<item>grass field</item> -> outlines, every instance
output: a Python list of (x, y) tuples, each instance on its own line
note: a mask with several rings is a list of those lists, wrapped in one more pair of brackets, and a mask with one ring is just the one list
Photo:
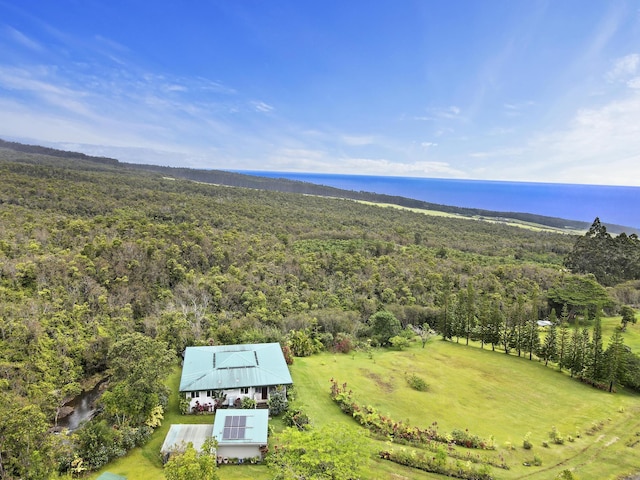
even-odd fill
[[(348, 383), (359, 403), (372, 405), (382, 413), (417, 426), (426, 427), (437, 420), (440, 433), (446, 433), (455, 428), (466, 429), (482, 437), (494, 437), (498, 450), (479, 454), (497, 458), (503, 455), (511, 470), (492, 469), (496, 479), (553, 479), (562, 469), (572, 469), (580, 480), (599, 479), (617, 479), (633, 471), (640, 472), (640, 443), (630, 446), (640, 439), (640, 396), (626, 392), (609, 394), (584, 385), (536, 361), (432, 339), (423, 350), (418, 342), (405, 351), (375, 350), (370, 354), (359, 352), (347, 355), (326, 353), (305, 358), (296, 358), (291, 370), (296, 390), (296, 404), (307, 412), (315, 425), (336, 424), (339, 429), (354, 429), (364, 435), (365, 431), (350, 417), (342, 413), (329, 397), (330, 378)], [(178, 413), (177, 396), (173, 394), (163, 426), (156, 431), (148, 444), (111, 463), (104, 470), (141, 480), (163, 478), (158, 452), (171, 423), (201, 423), (214, 420), (208, 416), (183, 416)], [(363, 478), (396, 480), (446, 478), (406, 468), (375, 457), (377, 451), (390, 448), (388, 443), (368, 438), (371, 454)], [(221, 479), (267, 479), (273, 477), (265, 466), (228, 466), (219, 470)], [(566, 437), (573, 436), (576, 440), (560, 445), (543, 446), (553, 425)], [(406, 374), (415, 373), (427, 381), (429, 388), (426, 392), (415, 391), (407, 385)], [(640, 344), (640, 325), (632, 325), (625, 334), (625, 342), (636, 347)], [(177, 368), (169, 382), (173, 392), (177, 391), (180, 372)], [(619, 319), (603, 320), (604, 332), (612, 330)], [(523, 438), (530, 431), (531, 450), (522, 449)], [(542, 465), (537, 467), (522, 465), (533, 460), (534, 454), (542, 460)], [(588, 434), (594, 424), (602, 425), (600, 430)], [(282, 427), (277, 418), (273, 423), (277, 433)]]
[(516, 219), (501, 217), (501, 218), (476, 215), (472, 216), (455, 213), (433, 210), (409, 207), (405, 207), (400, 205), (394, 204), (357, 200), (360, 203), (379, 206), (385, 208), (393, 208), (402, 210), (406, 210), (427, 215), (434, 216), (472, 220), (508, 225), (535, 231), (541, 231), (579, 235), (584, 234), (586, 230), (580, 230), (568, 228), (561, 228), (528, 222)]
[[(360, 403), (371, 405), (395, 419), (426, 427), (436, 420), (442, 433), (460, 427), (483, 437), (494, 436), (498, 449), (494, 455), (503, 454), (511, 468), (508, 472), (494, 468), (494, 477), (509, 479), (523, 478), (542, 479), (553, 478), (561, 469), (574, 468), (580, 479), (606, 479), (640, 469), (640, 446), (628, 447), (640, 432), (640, 397), (623, 392), (613, 395), (593, 389), (537, 362), (493, 352), (432, 340), (423, 351), (418, 344), (403, 352), (378, 351), (370, 358), (362, 353), (351, 355), (322, 355), (296, 360), (293, 370), (300, 401), (317, 424), (347, 420), (347, 424), (355, 424), (332, 404), (327, 395), (330, 378), (347, 382)], [(553, 425), (565, 436), (581, 437), (562, 445), (541, 447)], [(418, 392), (409, 388), (405, 379), (407, 373), (415, 373), (425, 378), (430, 385), (428, 392)], [(534, 454), (542, 459), (542, 467), (524, 467), (523, 463), (531, 460)], [(532, 450), (522, 449), (522, 440), (527, 432), (531, 432)], [(586, 435), (595, 421), (605, 426), (593, 435)], [(382, 478), (377, 470), (371, 470), (368, 478)], [(511, 442), (515, 450), (505, 449), (505, 442)], [(419, 478), (414, 473), (405, 474), (406, 478)]]

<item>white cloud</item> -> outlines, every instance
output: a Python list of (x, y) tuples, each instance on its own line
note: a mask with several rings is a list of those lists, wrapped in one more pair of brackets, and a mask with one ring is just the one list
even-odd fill
[(168, 92), (185, 92), (189, 90), (186, 86), (177, 84), (169, 84), (171, 85), (166, 85), (165, 88)]
[(499, 148), (499, 149), (487, 151), (475, 152), (470, 153), (469, 156), (473, 158), (489, 158), (510, 156), (521, 156), (524, 152), (524, 148)]
[(431, 147), (434, 147), (438, 145), (437, 143), (431, 142), (423, 142), (419, 145), (424, 148), (427, 149)]
[(259, 112), (267, 113), (273, 111), (274, 107), (264, 102), (260, 101), (253, 101), (251, 103), (255, 110)]
[(534, 101), (524, 101), (526, 102), (510, 103), (506, 103), (503, 105), (506, 115), (510, 117), (519, 116), (530, 107), (534, 105)]
[(448, 162), (434, 161), (420, 161), (408, 163), (400, 162), (396, 162), (385, 159), (355, 158), (342, 159), (341, 173), (359, 173), (366, 172), (373, 175), (394, 176), (457, 177), (465, 176), (463, 172), (453, 167)]
[(640, 76), (636, 77), (635, 77), (627, 81), (627, 85), (629, 88), (636, 89), (640, 89)]
[(535, 170), (539, 173), (544, 172), (554, 181), (580, 182), (585, 183), (628, 185), (640, 185), (640, 92), (633, 90), (621, 99), (614, 100), (600, 107), (582, 109), (576, 112), (570, 125), (566, 128), (538, 137), (531, 145), (531, 151), (535, 158)]
[(442, 109), (436, 110), (435, 112), (438, 117), (443, 118), (449, 119), (458, 118), (460, 115), (461, 111), (459, 107), (455, 106), (449, 106), (449, 107)]
[(609, 82), (625, 81), (637, 74), (640, 66), (640, 54), (634, 53), (635, 54), (630, 54), (615, 60), (611, 69), (607, 72), (605, 76)]
[(266, 163), (262, 165), (260, 169), (273, 170), (307, 172), (330, 172), (340, 174), (361, 174), (365, 172), (372, 175), (398, 176), (465, 177), (464, 173), (446, 162), (436, 161), (398, 162), (382, 158), (372, 158), (341, 156), (337, 157), (326, 150), (318, 149), (292, 148), (280, 148), (270, 156)]
[(349, 146), (362, 146), (369, 145), (374, 143), (374, 137), (372, 136), (343, 135), (341, 138), (344, 143)]
[(428, 109), (428, 115), (423, 115), (413, 116), (412, 119), (419, 121), (432, 121), (442, 119), (448, 120), (449, 119), (460, 119), (461, 109), (454, 105), (446, 107), (440, 107), (432, 108)]
[(10, 26), (6, 26), (5, 30), (10, 38), (24, 47), (37, 52), (41, 52), (45, 50), (44, 49), (41, 44), (25, 35), (20, 31)]

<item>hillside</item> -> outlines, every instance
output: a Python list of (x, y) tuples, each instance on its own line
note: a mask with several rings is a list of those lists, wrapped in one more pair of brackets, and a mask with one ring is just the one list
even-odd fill
[[(497, 211), (437, 204), (399, 196), (394, 196), (370, 192), (345, 190), (323, 185), (280, 178), (276, 179), (243, 174), (219, 170), (205, 170), (125, 163), (111, 158), (89, 156), (81, 153), (63, 151), (50, 148), (4, 141), (0, 139), (0, 147), (18, 152), (38, 154), (60, 158), (71, 158), (137, 170), (154, 172), (173, 178), (181, 178), (206, 183), (258, 189), (262, 190), (304, 194), (338, 198), (345, 198), (373, 203), (397, 205), (407, 208), (448, 213), (453, 215), (496, 222), (537, 225), (571, 233), (588, 230), (590, 224), (586, 222), (521, 212)], [(640, 233), (640, 230), (630, 227), (607, 223), (606, 226), (610, 233)]]
[[(18, 478), (37, 470), (33, 478), (47, 478), (54, 470), (68, 471), (79, 457), (86, 468), (98, 469), (133, 446), (144, 444), (151, 434), (145, 423), (158, 405), (169, 405), (165, 383), (187, 345), (281, 342), (298, 355), (356, 347), (363, 357), (372, 344), (387, 352), (400, 334), (416, 338), (409, 325), (434, 328), (447, 345), (472, 343), (511, 354), (507, 357), (538, 364), (545, 354), (536, 321), (562, 312), (551, 309), (569, 299), (572, 326), (590, 326), (575, 343), (576, 361), (570, 364), (551, 357), (549, 365), (590, 382), (587, 346), (593, 337), (598, 314), (616, 315), (619, 304), (640, 305), (637, 281), (605, 288), (590, 277), (568, 273), (562, 263), (577, 241), (575, 236), (457, 218), (429, 216), (406, 209), (389, 209), (348, 199), (213, 184), (107, 161), (2, 149), (0, 157), (0, 332), (0, 429), (3, 469)], [(109, 377), (100, 417), (69, 437), (48, 435), (66, 401), (92, 382)], [(637, 375), (620, 371), (611, 385), (625, 394), (640, 385)], [(637, 354), (620, 348), (625, 361), (637, 362)], [(599, 361), (610, 341), (600, 338)], [(609, 395), (567, 378), (574, 386)], [(383, 326), (392, 316), (394, 328), (390, 333)], [(621, 339), (634, 338), (631, 326)]]

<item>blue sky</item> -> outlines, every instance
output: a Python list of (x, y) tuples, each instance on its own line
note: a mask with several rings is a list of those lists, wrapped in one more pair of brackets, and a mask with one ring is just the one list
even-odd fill
[(640, 185), (640, 2), (620, 0), (508, 0), (252, 1), (28, 0), (0, 1), (0, 138), (119, 158), (123, 161), (198, 168), (288, 171), (622, 185)]

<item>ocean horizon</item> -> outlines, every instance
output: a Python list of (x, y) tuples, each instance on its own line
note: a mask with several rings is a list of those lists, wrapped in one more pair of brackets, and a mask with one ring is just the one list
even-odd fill
[(234, 170), (239, 173), (270, 178), (281, 178), (328, 186), (351, 191), (363, 191), (404, 197), (442, 205), (482, 209), (501, 212), (515, 212), (536, 214), (592, 223), (597, 216), (604, 224), (613, 224), (640, 229), (640, 187), (524, 182), (469, 180), (432, 178), (287, 172)]

